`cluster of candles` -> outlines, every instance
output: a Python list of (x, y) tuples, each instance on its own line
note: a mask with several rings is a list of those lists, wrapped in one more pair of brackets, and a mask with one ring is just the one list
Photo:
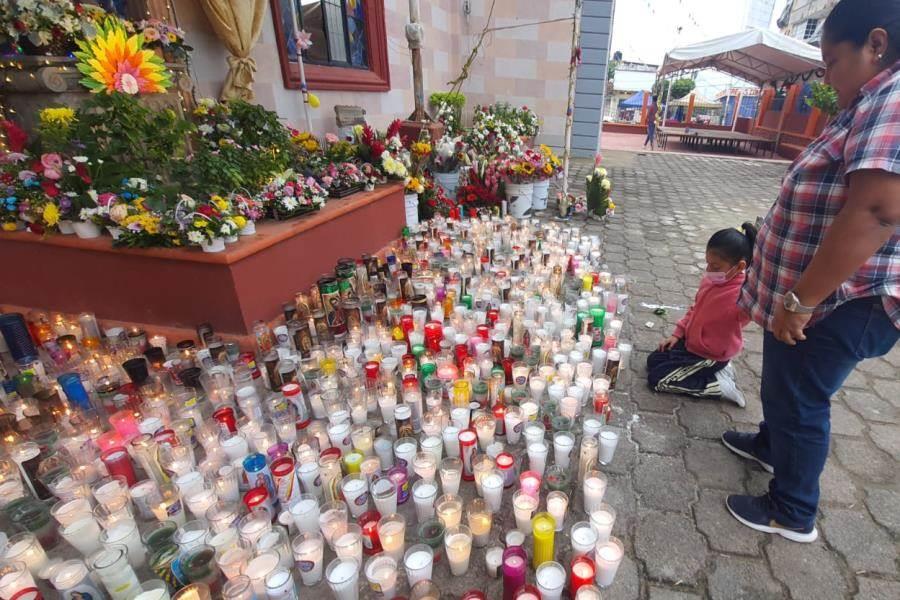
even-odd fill
[[(299, 586), (327, 586), (338, 600), (355, 599), (363, 585), (389, 599), (402, 591), (404, 573), (411, 599), (439, 598), (434, 578), (444, 558), (453, 577), (467, 574), (476, 547), (492, 577), (502, 577), (504, 599), (560, 598), (567, 582), (572, 598), (600, 598), (599, 588), (609, 586), (625, 553), (621, 541), (611, 535), (616, 510), (602, 501), (609, 481), (601, 469), (612, 461), (620, 432), (609, 424), (616, 394), (627, 386), (631, 345), (621, 336), (628, 300), (626, 279), (604, 269), (598, 237), (582, 235), (576, 227), (487, 219), (462, 222), (431, 221), (412, 233), (398, 260), (357, 270), (341, 306), (352, 307), (386, 289), (388, 304), (338, 314), (323, 328), (317, 320), (330, 289), (316, 288), (285, 312), (286, 325), (255, 327), (257, 351), (244, 354), (221, 343), (208, 327), (198, 332), (199, 342), (180, 342), (171, 348), (166, 337), (113, 328), (103, 331), (91, 315), (33, 323), (28, 333), (38, 355), (16, 358), (17, 375), (8, 379), (4, 407), (37, 416), (27, 436), (18, 427), (3, 431), (9, 461), (0, 461), (0, 507), (15, 516), (37, 501), (59, 525), (53, 533), (34, 528), (11, 538), (0, 554), (0, 600), (49, 584), (63, 594), (101, 584), (111, 598), (297, 598)], [(0, 331), (10, 350), (24, 346), (20, 332), (3, 320)], [(60, 538), (83, 558), (64, 561), (53, 557)], [(569, 533), (572, 556), (557, 557), (555, 537)], [(514, 515), (515, 526), (504, 531), (503, 513)], [(464, 598), (484, 597), (475, 589)]]

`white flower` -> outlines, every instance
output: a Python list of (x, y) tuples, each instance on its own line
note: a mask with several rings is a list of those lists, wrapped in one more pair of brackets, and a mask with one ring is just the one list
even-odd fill
[(72, 160), (77, 163), (87, 163), (89, 159), (85, 156), (74, 156), (73, 155)]
[(88, 197), (92, 198), (90, 199), (96, 203), (98, 199), (98, 194), (95, 189), (91, 189), (87, 190)]
[(601, 188), (606, 191), (607, 191), (611, 188), (611, 184), (610, 180), (606, 179), (604, 179), (601, 183)]
[(601, 168), (596, 169), (596, 171), (599, 175), (599, 176), (604, 178), (607, 177), (607, 172), (605, 168), (599, 167)]
[(203, 98), (198, 101), (198, 105), (199, 104), (208, 108), (212, 108), (216, 106), (216, 100), (212, 98)]
[(195, 200), (191, 197), (185, 194), (180, 194), (180, 201), (184, 204), (187, 209), (192, 210), (196, 204)]
[(67, 164), (67, 169), (69, 173), (75, 172), (76, 169), (74, 165), (69, 164), (68, 166)]
[(194, 244), (201, 244), (205, 239), (204, 235), (198, 231), (191, 231), (186, 235), (189, 241)]
[(147, 191), (147, 179), (134, 177), (128, 179), (128, 186), (137, 189), (141, 191)]
[(204, 135), (208, 135), (212, 133), (213, 132), (213, 128), (211, 125), (203, 123), (198, 128), (199, 132)]

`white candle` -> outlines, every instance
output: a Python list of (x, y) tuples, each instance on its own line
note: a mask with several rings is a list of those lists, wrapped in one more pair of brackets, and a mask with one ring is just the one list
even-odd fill
[(568, 497), (564, 492), (558, 491), (553, 491), (548, 494), (547, 503), (547, 510), (553, 517), (556, 524), (555, 531), (562, 531), (568, 504)]
[(412, 467), (412, 463), (416, 453), (417, 448), (415, 442), (405, 441), (399, 441), (395, 444), (394, 449), (395, 455), (399, 462), (400, 460), (404, 461), (409, 476), (413, 475)]
[(573, 558), (588, 554), (594, 549), (597, 542), (597, 533), (589, 523), (584, 520), (573, 525), (570, 531), (570, 536), (573, 553)]
[(304, 492), (313, 496), (317, 499), (321, 499), (323, 493), (320, 476), (320, 467), (316, 461), (311, 461), (302, 463), (297, 468), (298, 476)]
[(606, 542), (598, 542), (595, 548), (595, 562), (597, 567), (596, 582), (599, 587), (604, 588), (612, 584), (616, 573), (624, 557), (624, 547), (620, 540), (614, 537), (610, 537)]
[(336, 535), (334, 542), (335, 552), (338, 557), (345, 558), (352, 558), (362, 565), (362, 559), (363, 547), (361, 533), (361, 528), (355, 524), (349, 524), (346, 531)]
[(496, 426), (496, 421), (492, 415), (488, 416), (482, 417), (475, 422), (476, 431), (480, 448), (484, 451), (493, 443)]
[(21, 561), (25, 563), (28, 569), (34, 576), (38, 576), (40, 572), (48, 562), (48, 558), (40, 543), (34, 535), (30, 533), (22, 533), (11, 537), (4, 553), (3, 558), (9, 561)]
[(504, 418), (504, 422), (507, 444), (514, 445), (518, 443), (524, 428), (523, 423), (523, 413), (520, 407), (508, 406)]
[(528, 443), (527, 452), (530, 466), (530, 470), (542, 475), (543, 475), (545, 469), (546, 459), (548, 452), (548, 447), (544, 441)]
[(489, 575), (495, 578), (499, 576), (502, 563), (503, 549), (502, 547), (490, 547), (485, 553), (485, 557), (486, 567)]
[(455, 526), (460, 524), (462, 515), (462, 502), (457, 496), (450, 494), (445, 494), (438, 499), (435, 506), (438, 519), (442, 522), (445, 528)]
[(344, 558), (335, 558), (328, 566), (326, 573), (326, 578), (331, 588), (336, 600), (357, 600), (358, 596), (358, 590), (359, 564), (354, 559)]
[(91, 504), (87, 498), (75, 498), (66, 502), (59, 502), (51, 509), (51, 513), (63, 528), (79, 519), (92, 516)]
[(372, 485), (372, 494), (376, 508), (380, 514), (385, 515), (394, 514), (397, 510), (398, 501), (396, 484), (390, 479), (385, 477), (375, 481)]
[(460, 458), (460, 451), (458, 437), (460, 430), (457, 426), (449, 425), (443, 429), (442, 437), (443, 437), (445, 453), (449, 457), (453, 457)]
[(538, 500), (526, 493), (517, 490), (513, 497), (514, 512), (518, 530), (525, 535), (530, 535), (532, 531), (531, 518), (538, 505)]
[(582, 424), (583, 432), (583, 437), (596, 437), (600, 432), (602, 428), (602, 422), (595, 418), (589, 417), (585, 418)]
[(453, 425), (460, 430), (468, 428), (471, 414), (468, 407), (456, 407), (451, 410), (451, 418)]
[(615, 520), (615, 512), (613, 508), (604, 503), (598, 509), (590, 513), (590, 522), (592, 526), (597, 533), (599, 542), (605, 542), (609, 539)]
[(545, 429), (542, 423), (538, 423), (527, 423), (524, 428), (524, 434), (526, 442), (526, 445), (544, 440), (545, 434)]
[(266, 597), (265, 578), (279, 566), (279, 556), (277, 552), (271, 551), (265, 551), (250, 560), (243, 569), (243, 574), (249, 578), (255, 594), (259, 597)]
[(424, 480), (420, 480), (414, 484), (412, 489), (418, 522), (421, 523), (434, 516), (435, 512), (434, 503), (437, 493), (437, 484)]
[(492, 471), (482, 477), (481, 484), (484, 498), (487, 504), (490, 508), (492, 512), (499, 512), (502, 504), (503, 487), (504, 483), (503, 478), (495, 468)]
[(313, 497), (302, 497), (290, 505), (288, 510), (294, 521), (296, 527), (299, 532), (314, 532), (318, 531), (319, 507), (318, 501)]
[(234, 546), (226, 549), (217, 557), (216, 562), (220, 569), (227, 579), (232, 580), (242, 574), (243, 568), (248, 562), (252, 555), (249, 549)]
[(411, 588), (420, 581), (426, 580), (431, 580), (433, 567), (433, 550), (428, 546), (424, 544), (416, 544), (407, 551), (404, 558), (404, 566), (407, 574), (408, 584)]
[(163, 354), (167, 354), (167, 338), (162, 335), (154, 335), (149, 338), (148, 342), (151, 347), (156, 347), (162, 350)]
[(399, 562), (402, 559), (405, 542), (404, 538), (405, 534), (405, 522), (401, 520), (392, 520), (384, 523), (379, 522), (378, 529), (379, 538), (384, 552)]
[(461, 480), (462, 468), (462, 464), (459, 458), (449, 457), (442, 461), (440, 470), (441, 484), (444, 493), (458, 495)]
[(422, 451), (431, 453), (434, 457), (436, 465), (441, 463), (443, 452), (443, 439), (437, 435), (431, 435), (421, 440), (420, 444)]
[(562, 565), (554, 561), (549, 561), (541, 564), (536, 571), (535, 577), (542, 600), (559, 600), (566, 580), (566, 573)]
[(60, 533), (67, 542), (78, 550), (83, 556), (87, 557), (102, 547), (100, 540), (100, 526), (93, 517), (82, 517), (61, 529)]
[(398, 576), (397, 563), (394, 559), (383, 553), (379, 553), (368, 560), (365, 567), (365, 573), (373, 590), (380, 593), (384, 598), (393, 598), (396, 594), (396, 588)]
[(128, 562), (136, 569), (142, 567), (146, 562), (146, 550), (141, 540), (140, 533), (136, 523), (130, 519), (117, 521), (113, 526), (106, 530), (101, 535), (101, 540), (104, 546), (108, 547), (112, 545), (123, 545), (128, 549), (127, 556)]
[(418, 452), (413, 460), (413, 469), (420, 478), (427, 481), (434, 481), (437, 468), (437, 461), (432, 453), (423, 450), (422, 452)]
[(386, 471), (392, 467), (394, 463), (393, 447), (393, 443), (391, 439), (383, 437), (375, 438), (374, 445), (375, 452), (379, 459), (381, 464), (381, 469)]
[(302, 581), (305, 586), (311, 586), (321, 581), (323, 572), (324, 541), (320, 533), (314, 532), (298, 536), (291, 544), (296, 566), (300, 573)]
[(606, 476), (598, 471), (591, 471), (583, 482), (584, 506), (585, 513), (589, 515), (600, 508), (607, 486), (607, 480)]
[(184, 496), (185, 503), (195, 519), (204, 519), (208, 509), (215, 504), (218, 500), (215, 490), (212, 488), (204, 488), (200, 490)]
[(572, 452), (575, 444), (575, 438), (572, 433), (563, 431), (555, 434), (554, 439), (554, 454), (555, 464), (564, 469), (568, 469)]
[(470, 558), (472, 543), (472, 536), (468, 529), (464, 526), (458, 526), (447, 531), (445, 535), (445, 542), (446, 550), (451, 572), (455, 576), (462, 576), (467, 572)]
[(604, 465), (608, 465), (612, 462), (614, 454), (618, 441), (618, 435), (616, 432), (609, 429), (600, 430), (599, 438), (600, 442), (599, 455), (599, 462)]
[(366, 481), (358, 474), (351, 474), (344, 478), (342, 485), (342, 491), (351, 515), (355, 518), (359, 517), (368, 510), (368, 491)]
[(228, 457), (229, 461), (241, 460), (249, 454), (249, 445), (245, 439), (239, 435), (234, 435), (221, 441), (221, 447)]

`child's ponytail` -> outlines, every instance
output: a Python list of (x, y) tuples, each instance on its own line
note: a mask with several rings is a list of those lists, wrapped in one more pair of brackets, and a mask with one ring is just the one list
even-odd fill
[(736, 264), (741, 260), (745, 261), (748, 266), (751, 262), (758, 230), (750, 221), (742, 224), (741, 229), (731, 228), (720, 230), (713, 234), (707, 245), (707, 249), (716, 252), (732, 264)]

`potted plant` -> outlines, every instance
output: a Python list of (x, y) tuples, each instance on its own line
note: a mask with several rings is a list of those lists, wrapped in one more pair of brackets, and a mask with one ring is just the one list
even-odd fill
[(186, 61), (188, 53), (194, 49), (185, 43), (185, 30), (158, 19), (140, 20), (135, 24), (137, 31), (143, 35), (145, 47), (161, 51), (164, 59), (168, 62)]
[(507, 213), (515, 218), (523, 218), (532, 207), (533, 185), (537, 169), (541, 159), (533, 150), (528, 149), (518, 155), (507, 155), (500, 158), (500, 171), (505, 184), (504, 188), (507, 201)]
[(360, 170), (364, 179), (365, 191), (369, 192), (374, 191), (376, 183), (378, 183), (379, 178), (379, 174), (376, 168), (370, 163), (366, 162), (360, 166)]
[(419, 194), (424, 193), (424, 180), (417, 177), (406, 177), (404, 191), (405, 189), (404, 198), (406, 222), (408, 228), (419, 224)]
[(538, 150), (540, 161), (535, 173), (535, 180), (533, 186), (533, 197), (532, 208), (536, 211), (546, 210), (549, 193), (550, 179), (561, 176), (562, 172), (562, 163), (549, 146), (541, 144)]
[(341, 198), (352, 194), (362, 189), (365, 183), (365, 177), (357, 165), (351, 162), (342, 162), (340, 163), (331, 163), (326, 166), (318, 178), (324, 188), (328, 190), (329, 195), (334, 198)]
[(605, 168), (599, 166), (599, 156), (592, 172), (586, 176), (586, 189), (587, 209), (591, 216), (597, 218), (605, 218), (615, 207), (610, 200), (611, 183), (607, 176), (607, 172)]
[(221, 252), (225, 250), (225, 237), (236, 233), (231, 224), (228, 224), (221, 211), (212, 202), (196, 205), (194, 211), (188, 215), (188, 220), (185, 235), (187, 241), (191, 244), (200, 246), (204, 252), (211, 253)]
[(239, 234), (243, 236), (253, 235), (256, 233), (255, 222), (263, 218), (265, 213), (265, 209), (260, 201), (248, 195), (240, 193), (232, 194), (231, 203), (236, 213), (234, 219), (239, 226), (243, 218), (243, 224), (240, 228)]
[(435, 145), (431, 159), (430, 168), (434, 176), (436, 185), (442, 189), (446, 196), (452, 199), (456, 197), (456, 191), (459, 184), (459, 172), (460, 166), (467, 156), (461, 136), (452, 137), (445, 134)]

